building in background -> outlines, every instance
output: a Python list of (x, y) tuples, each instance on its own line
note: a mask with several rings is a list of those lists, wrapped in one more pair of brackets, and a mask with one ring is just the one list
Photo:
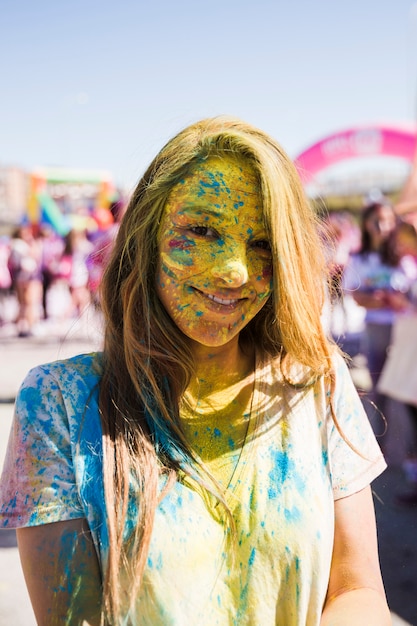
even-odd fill
[(12, 225), (18, 224), (23, 218), (26, 212), (28, 193), (28, 173), (19, 167), (9, 166), (0, 166), (0, 231), (7, 230)]

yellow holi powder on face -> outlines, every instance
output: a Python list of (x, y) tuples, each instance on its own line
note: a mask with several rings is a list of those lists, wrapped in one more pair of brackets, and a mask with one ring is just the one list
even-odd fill
[(272, 262), (264, 222), (261, 197), (252, 168), (233, 159), (211, 158), (196, 167), (192, 174), (174, 187), (167, 202), (160, 232), (157, 288), (160, 299), (169, 314), (183, 332), (194, 341), (207, 346), (220, 346), (237, 337), (241, 329), (252, 319), (265, 303), (271, 292)]

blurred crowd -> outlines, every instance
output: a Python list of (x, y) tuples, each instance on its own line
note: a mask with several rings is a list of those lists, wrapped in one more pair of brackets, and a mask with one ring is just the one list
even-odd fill
[(61, 236), (48, 224), (32, 224), (25, 219), (10, 235), (0, 236), (0, 327), (12, 326), (17, 336), (24, 338), (40, 333), (45, 320), (64, 320), (78, 317), (91, 304), (98, 306), (98, 286), (118, 229), (119, 222), (124, 210), (124, 205), (119, 201), (107, 210), (110, 218), (97, 223), (95, 228), (80, 227), (69, 230), (65, 236)]
[(333, 212), (326, 217), (326, 228), (324, 234), (327, 243), (328, 261), (332, 278), (325, 318), (330, 332), (346, 354), (352, 358), (361, 355), (366, 358), (366, 364), (370, 377), (370, 386), (364, 401), (371, 423), (383, 449), (391, 422), (395, 417), (392, 413), (392, 399), (403, 404), (410, 418), (412, 432), (404, 468), (410, 489), (398, 495), (399, 501), (405, 504), (417, 504), (417, 380), (415, 362), (417, 345), (417, 212), (400, 218), (390, 201), (382, 195), (367, 202), (357, 218), (348, 212)]

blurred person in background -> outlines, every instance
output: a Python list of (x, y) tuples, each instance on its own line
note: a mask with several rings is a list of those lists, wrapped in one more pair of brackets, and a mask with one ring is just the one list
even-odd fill
[(104, 222), (102, 219), (97, 222), (99, 227), (91, 236), (92, 248), (87, 260), (87, 264), (89, 277), (88, 282), (91, 300), (97, 309), (100, 308), (100, 303), (99, 290), (104, 270), (110, 258), (122, 218), (126, 209), (126, 203), (121, 194), (118, 199), (111, 203), (110, 207), (106, 212), (112, 219), (107, 218)]
[(360, 351), (360, 339), (364, 326), (364, 311), (362, 307), (358, 306), (352, 296), (344, 293), (342, 288), (344, 271), (351, 255), (359, 250), (361, 237), (360, 229), (354, 216), (349, 211), (332, 211), (323, 218), (323, 235), (330, 277), (329, 292), (325, 310), (324, 322), (333, 338), (347, 355), (354, 358)]
[(361, 217), (361, 245), (358, 252), (351, 255), (345, 269), (343, 279), (343, 288), (345, 293), (351, 295), (357, 303), (366, 310), (365, 327), (361, 349), (366, 358), (372, 385), (368, 398), (367, 410), (376, 434), (382, 436), (386, 428), (386, 417), (388, 405), (386, 396), (378, 392), (377, 383), (384, 365), (391, 340), (392, 327), (396, 314), (407, 309), (410, 305), (408, 294), (411, 282), (397, 255), (392, 255), (389, 238), (397, 225), (398, 219), (393, 207), (387, 199), (381, 198), (365, 207)]
[(417, 344), (417, 231), (412, 222), (408, 223), (401, 220), (388, 239), (388, 250), (394, 263), (400, 262), (410, 281), (409, 297), (410, 301), (410, 307), (404, 311), (404, 315), (398, 315), (394, 322), (391, 345), (389, 346), (387, 359), (377, 386), (388, 396), (403, 403), (407, 407), (411, 425), (411, 435), (407, 451), (407, 456), (403, 463), (403, 470), (410, 489), (397, 495), (399, 503), (417, 505), (417, 370), (416, 366)]
[(30, 224), (26, 223), (19, 226), (13, 233), (10, 244), (9, 268), (12, 279), (12, 286), (16, 293), (18, 302), (18, 313), (16, 322), (18, 337), (27, 337), (32, 334), (42, 315), (42, 294), (43, 290), (42, 275), (42, 245), (40, 239), (34, 235), (34, 227)]
[(8, 317), (6, 311), (6, 303), (11, 292), (12, 283), (12, 279), (9, 267), (10, 245), (10, 239), (6, 236), (0, 236), (0, 326), (3, 326), (6, 322)]
[(51, 312), (50, 301), (50, 291), (56, 282), (57, 278), (57, 268), (64, 249), (64, 241), (63, 237), (57, 234), (52, 227), (46, 224), (41, 224), (40, 229), (40, 237), (42, 245), (42, 277), (43, 289), (42, 300), (43, 316), (45, 320), (49, 318)]
[(72, 229), (66, 236), (64, 241), (65, 243), (63, 252), (59, 264), (61, 271), (61, 275), (66, 277), (67, 282), (71, 297), (71, 310), (68, 312), (70, 317), (80, 316), (90, 303), (90, 293), (88, 284), (89, 276), (87, 261), (89, 255), (92, 249), (92, 245), (88, 238), (85, 230), (81, 229)]

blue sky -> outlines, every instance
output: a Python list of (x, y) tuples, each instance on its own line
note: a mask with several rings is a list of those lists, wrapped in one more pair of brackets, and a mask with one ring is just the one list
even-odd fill
[(15, 165), (30, 169), (40, 166), (61, 166), (110, 170), (118, 184), (132, 187), (150, 160), (170, 136), (197, 118), (223, 113), (236, 115), (272, 133), (293, 157), (314, 142), (338, 130), (364, 123), (413, 121), (417, 119), (417, 2), (406, 0), (251, 0), (146, 0), (104, 0), (60, 2), (49, 0), (0, 0), (0, 165)]

